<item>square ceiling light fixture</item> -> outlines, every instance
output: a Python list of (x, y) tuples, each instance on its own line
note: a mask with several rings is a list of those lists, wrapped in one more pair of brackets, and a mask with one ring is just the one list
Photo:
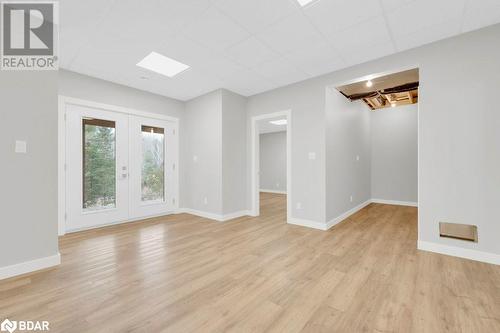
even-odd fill
[(286, 125), (287, 123), (287, 119), (281, 119), (277, 120), (270, 121), (268, 122), (274, 125)]
[(303, 7), (313, 2), (318, 1), (316, 0), (297, 0), (298, 3)]
[(191, 67), (173, 59), (167, 57), (155, 52), (152, 52), (148, 55), (138, 63), (136, 65), (140, 67), (144, 68), (171, 78), (180, 73)]

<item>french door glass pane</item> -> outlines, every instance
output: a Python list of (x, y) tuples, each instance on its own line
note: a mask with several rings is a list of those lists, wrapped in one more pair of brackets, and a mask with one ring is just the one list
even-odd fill
[(141, 198), (143, 202), (164, 202), (165, 181), (164, 176), (164, 153), (165, 137), (163, 128), (148, 126), (142, 126), (142, 165)]
[(116, 139), (115, 122), (96, 119), (83, 119), (83, 211), (93, 211), (114, 208), (116, 207)]

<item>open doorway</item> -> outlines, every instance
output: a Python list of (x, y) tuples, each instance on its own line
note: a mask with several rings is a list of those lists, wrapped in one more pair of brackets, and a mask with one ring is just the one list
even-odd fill
[(290, 110), (253, 117), (251, 122), (252, 132), (252, 184), (251, 188), (252, 194), (252, 215), (258, 216), (262, 213), (278, 216), (283, 216), (286, 221), (289, 221), (291, 216), (291, 198), (292, 194), (291, 181), (291, 121)]
[(418, 124), (419, 74), (418, 69), (406, 69), (394, 72), (370, 75), (345, 83), (341, 83), (327, 88), (326, 109), (327, 142), (326, 193), (327, 199), (326, 214), (328, 226), (332, 226), (371, 203), (407, 206), (418, 206)]

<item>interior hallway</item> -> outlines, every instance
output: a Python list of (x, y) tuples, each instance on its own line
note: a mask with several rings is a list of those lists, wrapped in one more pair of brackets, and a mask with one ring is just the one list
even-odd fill
[(184, 214), (70, 234), (60, 238), (61, 265), (53, 269), (0, 282), (0, 315), (13, 320), (50, 320), (51, 332), (188, 332), (192, 331), (215, 332), (229, 331), (342, 332), (376, 331), (381, 332), (500, 332), (500, 267), (416, 250), (417, 232), (417, 208), (372, 204), (326, 232), (285, 224), (285, 195), (262, 193), (261, 198), (261, 217), (255, 218), (245, 217), (222, 223)]

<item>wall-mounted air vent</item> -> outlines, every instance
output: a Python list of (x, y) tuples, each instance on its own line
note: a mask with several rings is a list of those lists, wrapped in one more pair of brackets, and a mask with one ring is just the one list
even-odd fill
[(440, 222), (439, 225), (440, 233), (440, 237), (452, 238), (467, 241), (478, 242), (477, 226), (473, 225), (460, 224), (454, 223)]

